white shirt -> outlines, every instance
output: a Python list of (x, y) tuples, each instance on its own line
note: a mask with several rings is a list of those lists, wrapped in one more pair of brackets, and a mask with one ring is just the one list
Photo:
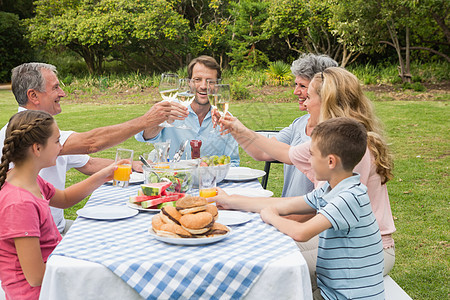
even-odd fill
[[(90, 157), (87, 155), (60, 155), (56, 160), (56, 165), (54, 166), (42, 169), (39, 174), (42, 178), (61, 190), (65, 189), (66, 173), (69, 169), (83, 167), (88, 161)], [(53, 218), (56, 224), (59, 231), (62, 233), (65, 227), (64, 210), (58, 208), (50, 207)], [(60, 131), (60, 142), (63, 146), (68, 138), (74, 131)], [(6, 130), (8, 123), (0, 131), (0, 145), (2, 150), (4, 143)], [(24, 108), (19, 106), (18, 112), (23, 111), (27, 109)]]

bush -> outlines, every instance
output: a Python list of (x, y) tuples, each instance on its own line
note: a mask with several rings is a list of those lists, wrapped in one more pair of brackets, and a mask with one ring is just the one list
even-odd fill
[(11, 69), (21, 64), (32, 60), (33, 52), (28, 42), (24, 37), (26, 30), (20, 21), (18, 15), (10, 13), (2, 12), (0, 10), (0, 82), (10, 82)]
[(402, 79), (398, 76), (395, 76), (391, 78), (390, 83), (393, 84), (400, 84), (402, 83)]
[(281, 85), (285, 86), (290, 85), (293, 79), (293, 76), (290, 69), (290, 65), (281, 61), (277, 61), (270, 64), (269, 67), (266, 72), (269, 78), (269, 82), (274, 85)]
[(368, 75), (364, 77), (364, 84), (367, 85), (373, 84), (377, 84), (377, 78), (375, 76), (371, 75)]
[(402, 88), (405, 90), (406, 89), (411, 89), (417, 92), (421, 92), (426, 90), (422, 83), (418, 82), (411, 83), (405, 82), (402, 84)]
[(422, 83), (418, 82), (414, 82), (411, 86), (414, 91), (419, 92), (426, 91), (426, 89), (424, 85)]
[(231, 86), (231, 92), (232, 100), (242, 100), (249, 99), (251, 96), (251, 94), (249, 90), (243, 85), (237, 82), (234, 82)]

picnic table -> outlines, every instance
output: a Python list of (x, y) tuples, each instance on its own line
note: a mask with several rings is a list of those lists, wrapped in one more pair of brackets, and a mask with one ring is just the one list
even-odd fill
[[(110, 220), (101, 220), (78, 217), (67, 234), (56, 248), (47, 263), (40, 299), (189, 299), (312, 299), (310, 277), (306, 263), (294, 240), (261, 221), (259, 214), (247, 213), (248, 221), (244, 223), (230, 226), (232, 230), (231, 235), (213, 244), (188, 246), (168, 244), (157, 240), (149, 231), (154, 213), (140, 211), (137, 215), (129, 218)], [(136, 195), (140, 184), (131, 185), (127, 188), (119, 188), (106, 183), (94, 192), (84, 207), (106, 206), (125, 206), (130, 196)], [(258, 179), (243, 182), (223, 181), (218, 185), (223, 188), (236, 187), (262, 189)]]

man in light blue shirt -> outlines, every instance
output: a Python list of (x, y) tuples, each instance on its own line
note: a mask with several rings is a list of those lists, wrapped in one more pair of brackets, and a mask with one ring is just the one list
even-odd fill
[[(196, 95), (194, 100), (188, 108), (189, 115), (184, 119), (184, 124), (193, 129), (180, 129), (175, 127), (182, 124), (180, 120), (173, 120), (174, 127), (160, 127), (160, 126), (149, 128), (135, 135), (136, 141), (153, 143), (162, 142), (170, 140), (171, 144), (169, 152), (169, 158), (172, 158), (181, 143), (185, 140), (202, 140), (201, 152), (201, 156), (220, 155), (227, 155), (231, 157), (231, 166), (239, 166), (239, 154), (238, 145), (234, 138), (230, 135), (220, 135), (219, 131), (213, 131), (213, 124), (211, 116), (211, 107), (207, 95), (207, 80), (216, 80), (220, 78), (221, 72), (220, 67), (214, 58), (207, 56), (201, 56), (191, 61), (188, 67), (188, 77), (194, 80), (196, 89)], [(185, 149), (186, 158), (191, 158), (191, 150), (189, 146)]]

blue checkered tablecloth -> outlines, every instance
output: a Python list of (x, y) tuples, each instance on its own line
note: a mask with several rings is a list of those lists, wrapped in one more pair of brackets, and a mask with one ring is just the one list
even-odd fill
[[(250, 222), (232, 227), (232, 233), (228, 238), (213, 244), (197, 246), (182, 246), (167, 244), (157, 240), (147, 232), (151, 225), (152, 213), (141, 212), (133, 218), (107, 221), (78, 218), (68, 233), (54, 251), (52, 255), (60, 255), (99, 263), (107, 267), (134, 289), (145, 299), (176, 299), (180, 298), (211, 299), (238, 299), (244, 296), (267, 265), (274, 260), (299, 250), (293, 240), (261, 221), (259, 214), (247, 213), (252, 217)], [(133, 185), (128, 188), (120, 188), (109, 185), (104, 185), (95, 191), (85, 207), (100, 205), (126, 205), (129, 195), (136, 195), (139, 185)], [(238, 187), (261, 188), (258, 180), (244, 182), (221, 182), (220, 187)]]

